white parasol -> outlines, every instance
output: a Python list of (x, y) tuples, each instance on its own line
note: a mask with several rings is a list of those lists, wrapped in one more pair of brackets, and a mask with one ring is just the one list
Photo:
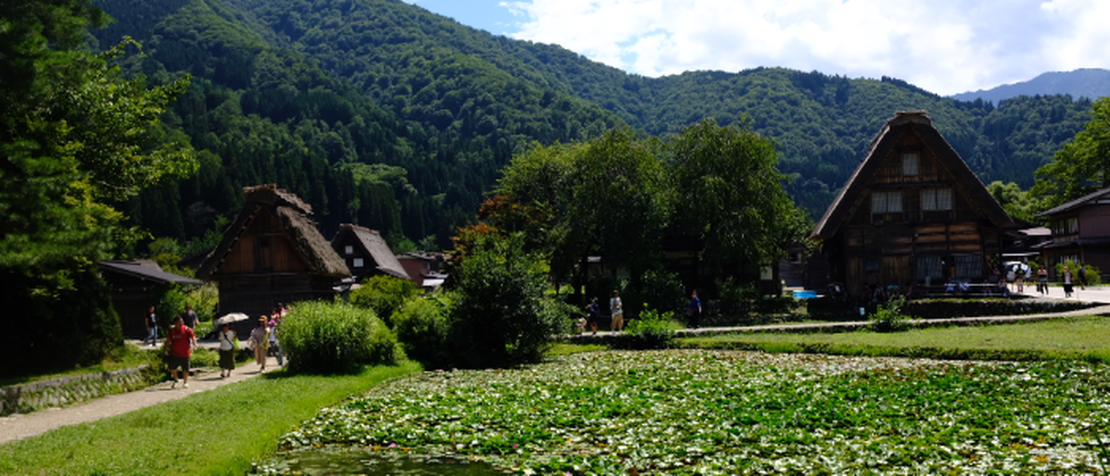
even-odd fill
[(247, 320), (248, 316), (243, 313), (230, 313), (215, 320), (213, 325), (219, 326), (235, 322)]

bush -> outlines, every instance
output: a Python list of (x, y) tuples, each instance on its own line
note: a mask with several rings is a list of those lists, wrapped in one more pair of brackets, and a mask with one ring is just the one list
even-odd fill
[(675, 313), (669, 311), (662, 313), (649, 308), (645, 303), (644, 310), (637, 319), (630, 321), (626, 328), (627, 337), (619, 342), (633, 349), (665, 349), (673, 346), (675, 339), (674, 328), (678, 326), (671, 322)]
[(403, 356), (393, 332), (370, 310), (342, 304), (315, 302), (300, 302), (293, 305), (288, 316), (283, 319), (279, 331), (282, 345), (289, 362), (289, 369), (296, 372), (317, 373), (355, 373), (364, 365), (393, 364)]
[(371, 309), (392, 328), (390, 318), (400, 307), (403, 302), (410, 297), (418, 294), (419, 290), (415, 283), (407, 280), (384, 275), (380, 275), (365, 279), (359, 288), (351, 292), (350, 297), (351, 304), (362, 307)]
[(905, 330), (908, 326), (908, 316), (902, 313), (902, 309), (905, 303), (905, 297), (899, 296), (889, 300), (889, 302), (879, 305), (877, 310), (869, 319), (873, 330), (884, 332), (889, 332)]
[(151, 296), (151, 300), (155, 303), (155, 313), (160, 330), (158, 335), (163, 336), (167, 335), (168, 331), (173, 325), (176, 316), (183, 315), (187, 299), (186, 295), (182, 292), (177, 284), (171, 284), (159, 287), (154, 290)]
[(208, 282), (203, 285), (191, 290), (187, 295), (187, 302), (192, 305), (199, 318), (202, 322), (211, 323), (214, 317), (219, 300), (218, 286), (216, 282)]
[(408, 356), (423, 363), (427, 368), (447, 366), (448, 360), (446, 349), (451, 328), (449, 317), (454, 296), (447, 292), (438, 292), (423, 296), (411, 296), (392, 317), (394, 329)]
[(567, 316), (561, 314), (565, 308), (545, 298), (548, 272), (546, 264), (536, 254), (523, 251), (523, 238), (519, 235), (502, 238), (490, 235), (477, 238), (471, 251), (453, 272), (458, 299), (451, 311), (452, 326), (450, 336), (452, 356), (459, 366), (476, 368), (509, 366), (540, 361), (545, 351), (552, 345), (554, 335), (562, 330)]
[[(653, 309), (673, 311), (681, 310), (685, 308), (687, 297), (683, 284), (676, 274), (668, 273), (664, 271), (649, 271), (642, 276), (638, 284), (620, 293), (625, 303), (643, 303), (643, 309)], [(611, 296), (611, 292), (601, 295), (603, 296)], [(626, 307), (636, 308), (627, 304)], [(632, 311), (639, 311), (637, 308)]]
[[(1083, 265), (1076, 261), (1070, 260), (1056, 264), (1056, 278), (1061, 284), (1064, 280), (1063, 269), (1066, 265), (1073, 274), (1072, 284), (1078, 286), (1081, 282), (1077, 272)], [(1086, 265), (1085, 269), (1086, 285), (1091, 286), (1096, 286), (1101, 284), (1101, 272), (1097, 267), (1090, 265)]]

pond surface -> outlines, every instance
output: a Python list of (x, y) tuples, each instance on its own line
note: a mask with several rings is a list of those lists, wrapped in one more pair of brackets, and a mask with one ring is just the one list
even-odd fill
[(421, 455), (392, 451), (372, 451), (361, 448), (339, 448), (332, 447), (321, 449), (308, 449), (285, 452), (262, 465), (262, 472), (272, 474), (331, 475), (355, 475), (378, 476), (392, 475), (411, 476), (493, 476), (504, 476), (506, 472), (497, 470), (491, 465), (447, 456)]

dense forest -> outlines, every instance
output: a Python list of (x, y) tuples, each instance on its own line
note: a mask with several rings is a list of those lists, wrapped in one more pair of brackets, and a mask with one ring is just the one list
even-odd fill
[(791, 197), (814, 217), (819, 216), (848, 178), (882, 124), (898, 110), (927, 109), (937, 127), (983, 181), (1014, 182), (1024, 189), (1033, 185), (1033, 173), (1084, 126), (1092, 102), (1064, 96), (1019, 97), (998, 103), (954, 101), (893, 78), (855, 79), (777, 68), (760, 68), (738, 72), (695, 71), (656, 79), (632, 75), (587, 59), (562, 47), (510, 39), (467, 27), (398, 0), (105, 0), (96, 3), (117, 21), (92, 33), (91, 47), (105, 50), (130, 35), (143, 46), (120, 60), (126, 72), (158, 86), (191, 74), (189, 89), (163, 118), (171, 133), (184, 135), (200, 153), (200, 169), (194, 177), (153, 187), (120, 206), (133, 222), (155, 235), (187, 240), (199, 237), (241, 206), (241, 187), (272, 181), (311, 203), (326, 237), (345, 221), (379, 229), (394, 246), (407, 239), (447, 247), (455, 228), (473, 217), (485, 194), (496, 187), (499, 171), (516, 155), (535, 145), (582, 141), (627, 124), (643, 135), (670, 136), (707, 117), (723, 125), (743, 122), (775, 143)]

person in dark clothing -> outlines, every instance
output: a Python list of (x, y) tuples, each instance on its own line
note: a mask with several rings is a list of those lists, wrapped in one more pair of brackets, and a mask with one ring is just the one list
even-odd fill
[(598, 302), (598, 298), (594, 297), (586, 307), (588, 312), (587, 323), (594, 335), (596, 335), (599, 323), (600, 315), (600, 308)]
[(696, 290), (693, 290), (691, 299), (688, 304), (688, 308), (687, 312), (689, 319), (689, 327), (693, 329), (698, 329), (700, 326), (700, 319), (702, 312), (702, 306)]

